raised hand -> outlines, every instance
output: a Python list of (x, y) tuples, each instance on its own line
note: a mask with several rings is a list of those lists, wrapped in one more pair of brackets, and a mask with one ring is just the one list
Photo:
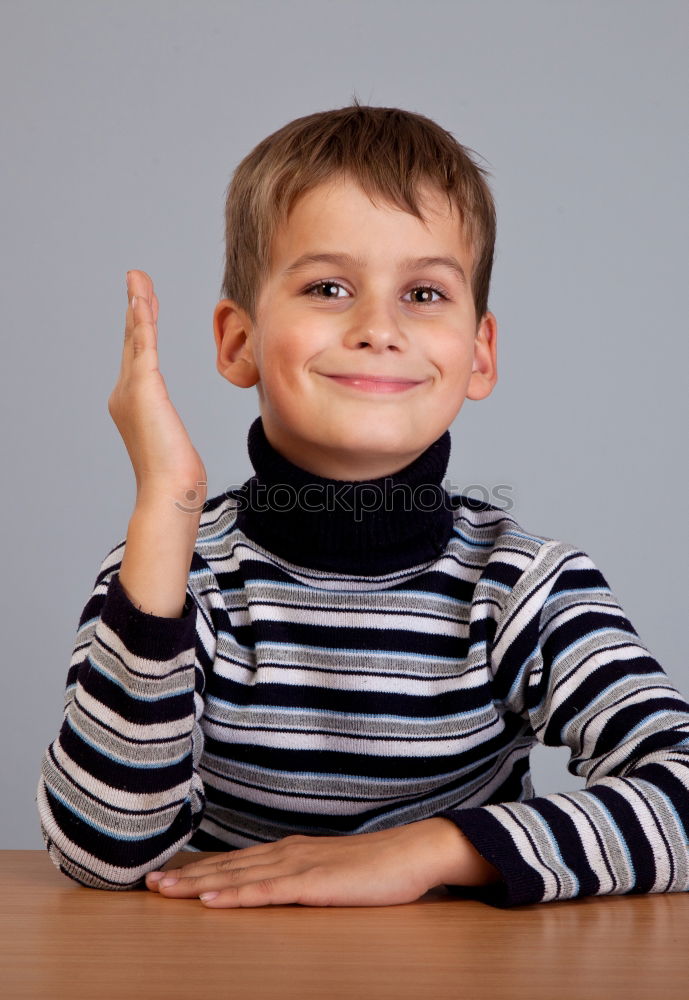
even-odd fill
[(190, 510), (201, 510), (206, 497), (207, 479), (205, 467), (170, 399), (159, 365), (157, 342), (158, 299), (153, 290), (153, 282), (147, 273), (139, 270), (128, 271), (128, 298), (123, 351), (119, 378), (108, 400), (109, 412), (122, 437), (134, 469), (137, 489), (137, 504), (151, 498), (173, 497)]

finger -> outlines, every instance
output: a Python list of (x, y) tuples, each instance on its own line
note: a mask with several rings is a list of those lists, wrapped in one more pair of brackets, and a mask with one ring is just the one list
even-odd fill
[[(188, 881), (214, 872), (218, 870), (215, 866), (199, 863), (175, 869), (167, 869), (163, 872), (151, 872), (146, 875), (146, 883), (151, 887), (159, 888), (161, 881), (165, 878), (169, 878), (184, 879)], [(153, 878), (154, 875), (159, 877)]]
[(174, 870), (166, 870), (166, 875), (173, 875), (177, 877), (188, 877), (220, 871), (226, 871), (241, 867), (245, 867), (248, 861), (254, 862), (259, 858), (266, 862), (268, 855), (272, 854), (278, 842), (272, 842), (267, 844), (255, 845), (248, 848), (238, 849), (228, 853), (223, 853), (195, 862), (190, 863)]
[[(191, 877), (178, 876), (177, 871), (166, 872), (163, 878), (155, 884), (159, 893), (164, 896), (172, 898), (185, 898), (198, 897), (202, 891), (219, 890), (251, 878), (246, 869), (238, 868), (231, 871), (216, 872), (209, 872)], [(271, 866), (268, 874), (275, 874), (275, 867)], [(261, 874), (265, 874), (267, 866), (263, 865), (261, 869)], [(169, 885), (165, 883), (174, 877), (174, 883)]]
[(123, 357), (124, 369), (130, 368), (135, 360), (146, 352), (157, 351), (157, 332), (153, 317), (152, 307), (146, 298), (133, 296), (127, 311)]
[(189, 882), (189, 877), (185, 875), (186, 867), (181, 867), (183, 868), (159, 870), (147, 873), (145, 877), (146, 886), (153, 891), (160, 891), (160, 884), (164, 879), (175, 878), (175, 879), (186, 878)]
[(149, 275), (145, 272), (137, 270), (129, 270), (126, 276), (126, 283), (128, 298), (130, 304), (134, 296), (147, 299), (151, 306), (153, 316), (153, 320), (157, 325), (159, 306), (159, 301), (154, 291), (153, 282)]
[(134, 269), (127, 272), (127, 281), (130, 297), (133, 295), (141, 296), (151, 300), (154, 292), (154, 288), (152, 279), (145, 271)]
[(304, 877), (300, 875), (287, 875), (279, 877), (267, 877), (235, 887), (230, 887), (219, 890), (205, 890), (204, 894), (215, 891), (217, 895), (200, 900), (209, 908), (229, 908), (256, 907), (270, 905), (286, 905), (299, 903), (304, 892)]
[(144, 272), (137, 271), (128, 273), (133, 276), (129, 280), (128, 288), (130, 300), (133, 295), (147, 299), (151, 306), (155, 323), (158, 317), (159, 300), (154, 290), (152, 279)]
[[(199, 862), (177, 869), (166, 870), (160, 879), (152, 881), (150, 872), (146, 877), (147, 886), (163, 893), (169, 892), (173, 895), (197, 895), (205, 888), (214, 888), (221, 887), (247, 877), (247, 873), (259, 867), (264, 870), (269, 866), (274, 869), (280, 858), (276, 856), (269, 857), (269, 851), (241, 859), (230, 858), (213, 862)], [(177, 878), (177, 884), (161, 886), (161, 881), (170, 878)], [(212, 885), (207, 879), (214, 879)]]

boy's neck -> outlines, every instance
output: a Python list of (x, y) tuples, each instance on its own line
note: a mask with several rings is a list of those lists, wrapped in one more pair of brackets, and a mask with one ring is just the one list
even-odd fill
[(274, 449), (265, 435), (262, 420), (259, 416), (250, 427), (248, 437), (249, 455), (256, 474), (235, 493), (239, 499), (237, 525), (246, 535), (275, 555), (298, 565), (348, 574), (378, 575), (432, 561), (443, 551), (452, 533), (454, 520), (451, 501), (442, 484), (450, 454), (450, 435), (448, 430), (409, 465), (390, 476), (360, 481), (343, 481), (317, 476), (295, 465)]

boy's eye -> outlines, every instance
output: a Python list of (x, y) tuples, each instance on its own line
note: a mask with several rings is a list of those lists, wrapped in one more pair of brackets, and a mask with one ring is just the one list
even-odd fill
[(420, 285), (411, 290), (412, 294), (417, 292), (421, 293), (422, 297), (416, 300), (416, 304), (427, 305), (436, 304), (432, 297), (432, 293), (439, 295), (441, 299), (446, 299), (447, 297), (440, 289), (430, 285)]
[(323, 289), (331, 290), (339, 288), (342, 290), (343, 286), (336, 282), (327, 280), (323, 280), (316, 283), (306, 289), (306, 293), (315, 297), (332, 298), (339, 298), (338, 294), (330, 294), (329, 290), (325, 295), (320, 295), (318, 290)]
[[(323, 280), (313, 284), (305, 290), (305, 294), (315, 297), (330, 299), (337, 299), (342, 297), (337, 294), (330, 294), (333, 289), (344, 289), (340, 283), (330, 280)], [(431, 297), (433, 293), (439, 295), (441, 299), (447, 299), (446, 294), (440, 289), (431, 285), (422, 284), (411, 289), (411, 294), (416, 293), (421, 293), (421, 297), (415, 300), (415, 304), (424, 305), (429, 305), (436, 304), (436, 300)], [(325, 294), (321, 294), (321, 290), (328, 290)]]

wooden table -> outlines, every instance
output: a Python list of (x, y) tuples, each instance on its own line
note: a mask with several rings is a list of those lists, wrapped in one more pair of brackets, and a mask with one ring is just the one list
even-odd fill
[[(3, 999), (62, 1000), (145, 997), (154, 1000), (243, 998), (293, 1000), (386, 1000), (525, 999), (534, 1000), (652, 1000), (684, 1000), (689, 994), (689, 893), (596, 897), (500, 910), (478, 902), (454, 898), (442, 887), (411, 904), (383, 907), (318, 908), (295, 905), (209, 911), (197, 900), (164, 898), (148, 890), (117, 892), (86, 889), (61, 874), (44, 851), (0, 851), (1, 898), (0, 993)], [(172, 868), (203, 856), (183, 851), (165, 865)]]

